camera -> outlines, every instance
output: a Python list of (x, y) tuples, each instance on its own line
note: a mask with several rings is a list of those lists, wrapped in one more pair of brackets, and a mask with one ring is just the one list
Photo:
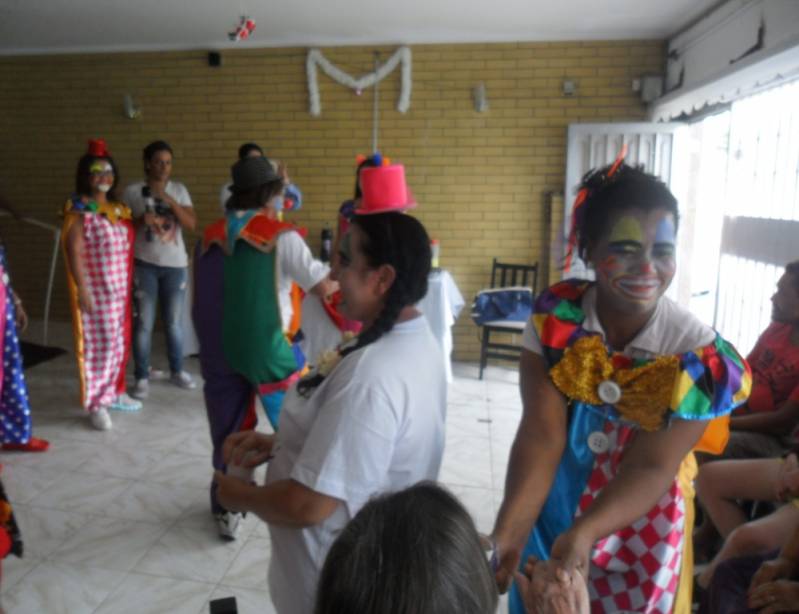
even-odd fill
[[(145, 213), (149, 213), (154, 214), (160, 218), (156, 223), (158, 229), (162, 232), (166, 232), (172, 229), (173, 223), (172, 219), (173, 215), (170, 205), (164, 203), (161, 198), (153, 197), (150, 187), (146, 185), (142, 187), (141, 194), (145, 202)], [(148, 242), (153, 240), (153, 229), (149, 225), (146, 230), (146, 239)]]

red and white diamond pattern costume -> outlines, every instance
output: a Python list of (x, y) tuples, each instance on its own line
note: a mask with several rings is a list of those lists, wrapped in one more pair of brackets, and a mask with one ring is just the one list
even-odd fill
[[(592, 552), (588, 582), (592, 612), (646, 612), (650, 614), (671, 614), (680, 578), (685, 522), (685, 501), (676, 477), (670, 488), (646, 515), (631, 525), (597, 542)], [(616, 474), (625, 448), (633, 439), (635, 429), (607, 420), (604, 431), (610, 442), (609, 451), (596, 455), (594, 468), (581, 497), (578, 515), (582, 514)]]
[(92, 313), (80, 312), (83, 334), (84, 384), (84, 406), (90, 413), (110, 404), (118, 394), (118, 382), (126, 357), (126, 331), (125, 324), (130, 296), (130, 264), (131, 234), (129, 224), (121, 223), (112, 224), (104, 215), (88, 214), (83, 216), (83, 230), (85, 245), (85, 270), (93, 303)]

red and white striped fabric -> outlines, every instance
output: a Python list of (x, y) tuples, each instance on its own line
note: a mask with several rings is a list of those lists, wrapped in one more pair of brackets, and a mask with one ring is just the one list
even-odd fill
[(81, 313), (84, 341), (85, 408), (91, 412), (110, 404), (117, 394), (117, 386), (120, 370), (125, 361), (125, 321), (130, 294), (130, 234), (128, 226), (123, 223), (112, 224), (103, 215), (93, 214), (83, 216), (83, 229), (85, 245), (85, 267), (93, 303), (93, 313)]
[[(597, 542), (592, 553), (588, 582), (592, 612), (644, 612), (648, 614), (670, 614), (678, 588), (681, 568), (685, 520), (685, 501), (676, 479), (648, 514), (631, 525)], [(601, 491), (616, 474), (625, 448), (631, 441), (636, 430), (607, 420), (604, 430), (610, 441), (609, 452), (596, 455), (594, 468), (581, 497), (578, 515), (588, 508)]]

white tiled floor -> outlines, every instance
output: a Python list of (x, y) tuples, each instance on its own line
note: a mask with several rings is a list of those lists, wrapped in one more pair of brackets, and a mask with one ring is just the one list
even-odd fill
[[(4, 481), (21, 527), (26, 551), (23, 560), (12, 556), (3, 562), (2, 604), (7, 614), (164, 614), (207, 614), (209, 600), (236, 595), (240, 614), (273, 612), (266, 584), (270, 545), (266, 526), (249, 516), (239, 539), (229, 544), (218, 539), (209, 511), (207, 488), (211, 475), (210, 444), (201, 391), (183, 391), (164, 383), (152, 383), (150, 399), (141, 413), (112, 413), (115, 428), (106, 434), (92, 430), (78, 406), (74, 359), (70, 353), (26, 372), (32, 403), (35, 435), (49, 439), (53, 448), (45, 454), (1, 454)], [(501, 497), (508, 452), (521, 413), (515, 369), (488, 368), (484, 380), (479, 382), (475, 365), (455, 364), (455, 382), (451, 385), (445, 456), (440, 478), (463, 502), (475, 518), (479, 530), (489, 532)], [(71, 349), (69, 328), (55, 325), (49, 344)], [(198, 374), (197, 359), (188, 359), (187, 370)], [(163, 352), (156, 343), (156, 367)], [(31, 330), (30, 340), (40, 342)]]

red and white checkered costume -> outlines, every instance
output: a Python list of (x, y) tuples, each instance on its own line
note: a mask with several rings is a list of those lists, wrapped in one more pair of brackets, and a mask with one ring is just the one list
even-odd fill
[(67, 268), (81, 390), (81, 403), (90, 413), (110, 404), (124, 388), (125, 369), (130, 342), (133, 229), (128, 208), (120, 203), (105, 203), (94, 210), (74, 196), (66, 205), (63, 235), (65, 243), (74, 224), (80, 220), (82, 224), (84, 273), (93, 304), (92, 313), (86, 313), (80, 307), (77, 286), (69, 264)]
[(94, 307), (92, 313), (81, 312), (84, 338), (85, 382), (84, 407), (90, 411), (96, 411), (99, 407), (109, 405), (117, 395), (117, 382), (121, 367), (125, 360), (124, 322), (130, 294), (129, 250), (131, 244), (127, 227), (123, 224), (112, 224), (103, 215), (85, 215), (83, 229), (85, 245), (85, 269)]
[[(670, 488), (646, 515), (631, 525), (598, 541), (592, 552), (588, 582), (592, 612), (615, 612), (630, 611), (654, 614), (669, 614), (672, 610), (680, 578), (685, 522), (685, 502), (676, 477)], [(624, 451), (633, 439), (636, 429), (625, 426), (616, 421), (606, 420), (604, 431), (610, 441), (608, 452), (597, 454), (592, 472), (580, 499), (578, 515), (582, 514), (617, 473)]]

